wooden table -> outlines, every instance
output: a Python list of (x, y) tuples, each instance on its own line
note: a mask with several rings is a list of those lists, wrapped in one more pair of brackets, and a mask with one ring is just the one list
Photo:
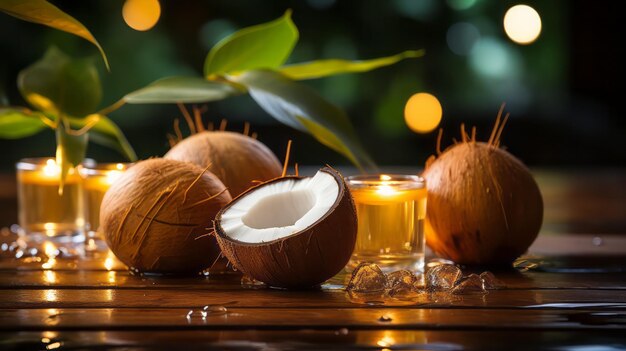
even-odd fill
[[(212, 348), (235, 350), (384, 349), (400, 350), (411, 349), (453, 350), (460, 349), (586, 349), (626, 349), (626, 236), (625, 217), (623, 198), (614, 198), (624, 190), (617, 189), (612, 193), (599, 196), (600, 201), (613, 204), (606, 209), (588, 196), (574, 200), (574, 207), (606, 216), (599, 223), (603, 231), (586, 234), (555, 234), (565, 223), (548, 219), (543, 232), (517, 268), (493, 272), (507, 287), (481, 295), (443, 296), (424, 294), (408, 299), (365, 303), (341, 289), (346, 276), (342, 273), (316, 291), (288, 291), (241, 284), (239, 275), (177, 277), (134, 276), (123, 265), (105, 252), (91, 257), (58, 259), (52, 264), (44, 260), (14, 258), (5, 250), (0, 257), (0, 350), (91, 349), (174, 349), (179, 350)], [(548, 205), (561, 202), (563, 183), (544, 175), (541, 183), (547, 205), (546, 211), (556, 218), (561, 208)], [(579, 218), (567, 222), (570, 228), (592, 228), (597, 219)], [(200, 312), (207, 304), (215, 311), (202, 318)], [(11, 236), (0, 235), (0, 243), (12, 241)]]

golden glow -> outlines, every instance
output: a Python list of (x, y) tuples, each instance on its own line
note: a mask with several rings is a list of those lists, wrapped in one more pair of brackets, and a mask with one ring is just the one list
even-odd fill
[(404, 112), (405, 122), (411, 130), (417, 133), (426, 133), (435, 129), (440, 123), (442, 116), (442, 107), (438, 99), (434, 96), (428, 93), (417, 93), (410, 97), (406, 103)]
[[(46, 241), (43, 245), (45, 254), (50, 258), (53, 258), (57, 256), (59, 252), (56, 247), (52, 242)], [(50, 223), (45, 223), (48, 224)]]
[(382, 181), (390, 181), (392, 179), (391, 176), (384, 174), (382, 175), (380, 175), (379, 179)]
[[(57, 295), (56, 290), (50, 289), (42, 291), (44, 292), (44, 300), (47, 302), (56, 302), (58, 299)], [(51, 271), (45, 271), (47, 272), (51, 272), (53, 275), (55, 282), (56, 280), (56, 275)], [(44, 275), (44, 277), (45, 277), (47, 282), (49, 282), (47, 279), (48, 279), (47, 275)]]
[(389, 335), (386, 335), (377, 341), (377, 345), (384, 348), (391, 347), (395, 344), (395, 339)]
[(114, 265), (114, 261), (112, 257), (107, 257), (104, 262), (104, 266), (107, 271), (111, 271)]
[(376, 193), (383, 196), (390, 196), (395, 194), (395, 191), (392, 186), (388, 185), (387, 182), (383, 181), (381, 185), (377, 188)]
[(519, 44), (529, 44), (535, 41), (540, 35), (542, 27), (541, 19), (537, 11), (531, 7), (526, 5), (517, 5), (510, 8), (505, 14), (503, 23), (505, 32), (511, 40)]
[(108, 281), (108, 282), (112, 284), (116, 283), (116, 272), (114, 271), (109, 271), (108, 273), (107, 271)]
[(106, 176), (106, 182), (110, 185), (114, 183), (122, 174), (122, 172), (117, 170), (111, 170), (113, 171), (109, 171)]
[(45, 270), (44, 273), (44, 281), (47, 283), (53, 284), (56, 283), (57, 279), (56, 273), (54, 271), (50, 270)]
[(46, 349), (49, 350), (57, 349), (58, 348), (62, 346), (61, 342), (53, 342), (55, 343), (51, 343), (46, 346)]
[(126, 0), (123, 6), (122, 13), (124, 20), (130, 28), (140, 31), (146, 31), (152, 28), (159, 20), (161, 11), (160, 5), (158, 0)]
[[(56, 264), (56, 259), (54, 258), (49, 258), (48, 261), (42, 264), (42, 268), (45, 269), (50, 270), (48, 269), (53, 269)], [(47, 270), (46, 272), (48, 272)]]
[(125, 169), (125, 165), (121, 163), (117, 163), (116, 165), (116, 169), (119, 170), (123, 170)]
[(46, 164), (43, 168), (43, 175), (49, 177), (58, 177), (58, 176), (60, 172), (60, 167), (59, 167), (54, 159), (48, 159), (47, 161), (46, 159)]
[[(58, 333), (56, 332), (49, 331), (45, 331), (43, 332), (42, 333), (42, 338), (50, 340), (54, 339), (58, 337)], [(47, 310), (49, 314), (55, 314), (56, 312), (55, 313), (49, 312), (52, 311), (59, 311), (56, 309), (49, 309)]]

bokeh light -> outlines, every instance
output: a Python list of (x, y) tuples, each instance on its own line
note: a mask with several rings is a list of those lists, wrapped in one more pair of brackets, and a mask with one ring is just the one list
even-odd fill
[(446, 38), (448, 46), (452, 52), (458, 55), (464, 56), (469, 54), (480, 39), (480, 33), (476, 26), (470, 23), (464, 22), (460, 22), (452, 25), (447, 31)]
[(531, 7), (526, 5), (517, 5), (510, 8), (505, 14), (503, 23), (505, 32), (511, 40), (519, 44), (529, 44), (535, 41), (540, 35), (542, 27), (541, 19), (537, 11)]
[(419, 133), (426, 133), (435, 129), (440, 123), (442, 116), (442, 107), (438, 99), (434, 96), (428, 93), (418, 93), (411, 96), (406, 103), (404, 112), (405, 122), (412, 131)]
[(154, 27), (160, 18), (161, 10), (160, 4), (158, 0), (126, 0), (123, 6), (122, 13), (124, 20), (129, 27), (139, 31), (146, 31)]
[(483, 77), (497, 79), (519, 77), (523, 66), (519, 55), (516, 51), (512, 49), (511, 45), (494, 37), (482, 37), (470, 53), (470, 65), (473, 70)]

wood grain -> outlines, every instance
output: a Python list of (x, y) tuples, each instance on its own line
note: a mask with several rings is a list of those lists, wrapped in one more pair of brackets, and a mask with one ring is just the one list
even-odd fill
[[(192, 277), (168, 277), (131, 275), (128, 271), (94, 271), (70, 270), (52, 271), (48, 270), (26, 271), (0, 271), (0, 289), (47, 288), (69, 289), (74, 288), (150, 289), (197, 289), (218, 290), (241, 289), (241, 276), (236, 274), (218, 275), (207, 277), (202, 276)], [(505, 283), (507, 289), (605, 289), (626, 290), (626, 273), (611, 273), (567, 274), (544, 272), (520, 272), (512, 270), (505, 272), (496, 272), (496, 276)], [(345, 274), (340, 274), (331, 281), (343, 285), (350, 278)]]
[[(269, 309), (263, 308), (255, 309), (230, 307), (225, 313), (209, 314), (203, 319), (200, 313), (201, 308), (192, 310), (179, 308), (165, 309), (137, 309), (133, 308), (115, 309), (10, 309), (0, 310), (0, 330), (123, 330), (140, 328), (177, 329), (211, 329), (218, 330), (247, 329), (253, 327), (257, 329), (299, 329), (308, 328), (337, 329), (341, 328), (374, 329), (378, 328), (397, 329), (540, 329), (544, 330), (585, 329), (626, 329), (626, 312), (611, 316), (595, 311), (566, 309), (533, 309), (513, 311), (506, 309), (479, 309), (373, 308), (347, 309), (318, 308), (314, 309), (280, 308)], [(383, 315), (389, 321), (380, 321)], [(189, 311), (193, 311), (191, 317), (187, 318)]]
[(610, 345), (610, 350), (622, 349), (626, 347), (626, 342), (623, 330), (590, 330), (560, 331), (524, 330), (392, 330), (388, 329), (368, 330), (345, 328), (324, 330), (308, 328), (297, 330), (259, 330), (255, 329), (239, 330), (156, 330), (152, 329), (144, 330), (48, 331), (0, 332), (0, 346), (7, 346), (7, 350), (40, 350), (49, 345), (58, 345), (68, 349), (92, 350), (101, 349), (160, 350), (204, 350), (208, 349), (247, 350), (378, 350), (385, 348), (400, 350), (543, 350), (575, 349), (584, 350), (601, 349), (602, 345)]
[[(382, 296), (352, 295), (339, 290), (314, 291), (256, 290), (225, 290), (221, 291), (202, 289), (170, 290), (135, 289), (131, 290), (119, 289), (0, 289), (0, 308), (157, 308), (161, 307), (176, 308), (198, 308), (205, 305), (223, 305), (233, 307), (258, 308), (356, 308), (382, 304)], [(615, 309), (626, 309), (626, 292), (619, 290), (494, 290), (485, 295), (420, 294), (406, 299), (385, 300), (384, 306), (411, 306), (445, 308), (465, 307), (470, 308), (490, 308), (551, 307), (550, 304), (577, 304), (581, 307), (590, 306), (600, 303)]]

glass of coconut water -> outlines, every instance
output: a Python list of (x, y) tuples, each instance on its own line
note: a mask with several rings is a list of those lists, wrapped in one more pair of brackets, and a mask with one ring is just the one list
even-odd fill
[(357, 242), (348, 267), (352, 269), (362, 262), (370, 262), (375, 263), (384, 271), (388, 272), (403, 269), (422, 272), (424, 268), (424, 250), (425, 246), (424, 223), (426, 212), (427, 192), (425, 182), (421, 177), (413, 175), (382, 175), (360, 175), (348, 177), (346, 180), (354, 200), (357, 212), (358, 224)]

